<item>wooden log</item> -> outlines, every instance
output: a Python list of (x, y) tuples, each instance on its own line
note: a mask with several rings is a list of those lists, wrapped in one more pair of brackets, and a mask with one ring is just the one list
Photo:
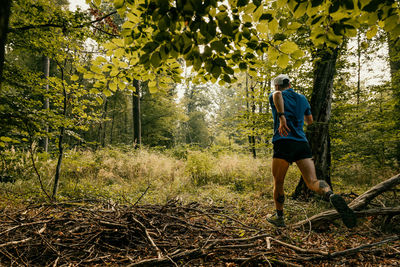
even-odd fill
[[(349, 207), (356, 211), (356, 216), (363, 217), (361, 216), (378, 215), (385, 215), (398, 214), (398, 207), (387, 208), (379, 208), (361, 212), (357, 212), (366, 207), (370, 201), (379, 195), (387, 191), (400, 184), (400, 174), (397, 175), (374, 186), (368, 190), (352, 201), (349, 205)], [(332, 209), (332, 210), (325, 211), (315, 215), (309, 218), (296, 223), (291, 226), (298, 228), (311, 224), (313, 228), (317, 227), (326, 223), (334, 220), (340, 218), (339, 214), (336, 210)]]
[(352, 201), (348, 206), (354, 210), (360, 210), (363, 208), (372, 200), (377, 196), (383, 193), (400, 184), (400, 174), (397, 174), (397, 175), (374, 186)]

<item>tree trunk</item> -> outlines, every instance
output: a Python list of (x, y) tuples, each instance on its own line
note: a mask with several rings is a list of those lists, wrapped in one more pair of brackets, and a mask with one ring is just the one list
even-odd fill
[[(329, 128), (329, 122), (331, 115), (331, 108), (333, 84), (334, 75), (336, 70), (336, 63), (339, 49), (337, 48), (331, 52), (327, 50), (318, 50), (316, 56), (318, 59), (314, 66), (313, 89), (311, 99), (311, 109), (314, 120), (314, 123), (308, 127), (306, 132), (311, 148), (315, 165), (317, 178), (320, 180), (325, 180), (332, 188), (330, 176), (331, 158)], [(308, 189), (301, 177), (293, 195), (294, 198), (302, 197), (307, 199), (308, 197), (312, 195), (312, 191)]]
[[(247, 117), (247, 121), (249, 124), (250, 120), (250, 111), (249, 94), (249, 86), (248, 75), (246, 72), (246, 87), (245, 85), (246, 99)], [(250, 147), (250, 151), (252, 154), (254, 158), (256, 158), (255, 143), (255, 139), (253, 134), (249, 134), (248, 137)], [(254, 106), (255, 105), (252, 105), (252, 109)], [(253, 130), (254, 132), (254, 127)]]
[[(48, 80), (50, 69), (50, 61), (49, 57), (45, 56), (43, 58), (43, 67), (44, 77), (47, 81), (45, 86), (46, 92), (47, 93), (49, 89), (49, 84)], [(43, 149), (47, 154), (48, 150), (48, 136), (46, 135), (43, 141)], [(44, 108), (45, 110), (49, 110), (49, 99), (47, 96), (46, 99), (44, 101)], [(49, 127), (47, 123), (46, 124), (45, 129), (47, 135), (49, 131)]]
[[(388, 41), (389, 53), (390, 65), (391, 81), (393, 93), (395, 100), (395, 114), (400, 114), (400, 50), (399, 46), (400, 42), (400, 38), (398, 36), (395, 40), (391, 39), (390, 34), (388, 34)], [(397, 140), (395, 146), (396, 144), (396, 158), (399, 169), (400, 167), (400, 140)], [(400, 116), (396, 116), (396, 123), (397, 129), (400, 129)]]
[(8, 29), (9, 19), (11, 4), (11, 0), (0, 0), (0, 88), (2, 87), (1, 86), (3, 70), (5, 55), (5, 46), (7, 37)]
[(361, 33), (359, 29), (358, 31), (357, 34), (357, 89), (356, 93), (357, 97), (357, 108), (359, 108), (361, 91), (361, 44), (360, 37)]
[(106, 123), (107, 111), (108, 101), (106, 96), (104, 94), (103, 99), (103, 104), (102, 108), (103, 108), (102, 114), (101, 121), (99, 125), (97, 136), (98, 141), (96, 147), (97, 150), (100, 144), (102, 148), (103, 147), (105, 146), (106, 128)]
[(113, 144), (114, 131), (115, 119), (115, 114), (116, 104), (116, 100), (114, 100), (114, 102), (113, 107), (111, 113), (112, 111), (111, 123), (110, 136), (110, 140), (109, 144)]
[[(52, 198), (55, 199), (58, 190), (59, 180), (61, 170), (61, 166), (63, 157), (63, 152), (64, 150), (63, 145), (63, 141), (65, 133), (65, 126), (61, 126), (60, 129), (59, 141), (58, 143), (59, 155), (57, 164), (53, 188)], [(67, 116), (67, 94), (66, 89), (64, 83), (64, 69), (60, 68), (61, 72), (61, 76), (63, 93), (63, 99), (64, 97), (63, 104), (63, 114), (64, 120)]]
[(108, 100), (106, 96), (105, 98), (105, 104), (103, 118), (103, 128), (102, 139), (101, 146), (104, 147), (105, 147), (106, 143), (106, 135), (107, 123), (106, 118), (107, 120), (108, 108)]
[(254, 86), (251, 87), (252, 94), (251, 99), (252, 97), (252, 102), (251, 106), (252, 106), (251, 110), (252, 118), (252, 127), (251, 143), (251, 147), (253, 158), (256, 158), (256, 142), (255, 131), (255, 127), (254, 127), (256, 123), (255, 120), (255, 114), (256, 108), (255, 97), (255, 93)]
[(133, 138), (134, 143), (134, 147), (136, 148), (140, 147), (141, 143), (141, 124), (140, 103), (140, 85), (139, 81), (135, 79), (133, 83), (134, 86), (136, 90), (133, 94), (133, 120), (134, 140)]

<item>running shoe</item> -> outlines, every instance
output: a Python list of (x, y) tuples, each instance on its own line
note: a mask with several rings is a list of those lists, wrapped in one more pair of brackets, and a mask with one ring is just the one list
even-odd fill
[(279, 216), (276, 214), (272, 215), (269, 215), (266, 219), (268, 222), (278, 227), (286, 227), (284, 220), (284, 216)]
[(330, 202), (333, 206), (338, 212), (342, 220), (346, 227), (351, 228), (355, 227), (357, 222), (355, 213), (354, 213), (352, 209), (350, 209), (345, 201), (341, 196), (336, 194), (332, 194), (330, 197)]

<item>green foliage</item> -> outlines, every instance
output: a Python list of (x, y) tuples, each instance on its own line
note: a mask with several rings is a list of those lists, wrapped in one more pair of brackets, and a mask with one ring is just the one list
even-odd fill
[(212, 175), (213, 164), (215, 160), (212, 155), (205, 152), (193, 151), (188, 154), (187, 159), (186, 169), (189, 174), (194, 185), (201, 186), (206, 184), (212, 181)]
[[(347, 97), (344, 94), (341, 101), (336, 100), (334, 104), (331, 135), (332, 141), (332, 151), (335, 169), (345, 177), (352, 177), (357, 183), (371, 176), (366, 174), (370, 169), (381, 168), (383, 173), (386, 170), (394, 169), (396, 165), (396, 142), (399, 132), (395, 125), (394, 98), (392, 97), (391, 90), (386, 84), (382, 86), (370, 87), (362, 94), (360, 104), (357, 105), (354, 101), (355, 97), (354, 91), (349, 90)], [(373, 184), (373, 180), (368, 182)]]

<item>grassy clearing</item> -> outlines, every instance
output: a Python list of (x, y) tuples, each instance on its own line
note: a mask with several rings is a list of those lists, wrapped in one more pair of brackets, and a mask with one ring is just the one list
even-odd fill
[[(99, 198), (116, 202), (133, 204), (142, 196), (140, 204), (148, 204), (163, 203), (172, 199), (178, 199), (185, 203), (192, 202), (197, 202), (228, 206), (232, 207), (234, 211), (250, 220), (256, 221), (273, 211), (272, 191), (273, 187), (273, 180), (270, 167), (272, 158), (264, 157), (255, 159), (248, 155), (233, 153), (215, 153), (200, 151), (186, 151), (181, 158), (172, 156), (173, 153), (145, 150), (137, 150), (109, 148), (97, 151), (89, 151), (71, 150), (66, 153), (63, 163), (58, 196), (59, 202), (74, 199), (82, 199)], [(29, 160), (29, 154), (9, 151), (3, 154), (4, 161), (8, 163), (3, 172), (16, 178), (13, 183), (0, 183), (0, 189), (4, 198), (8, 199), (7, 203), (18, 200), (22, 201), (37, 202), (44, 201), (45, 198), (39, 187), (38, 179)], [(353, 192), (358, 194), (363, 192), (371, 185), (390, 177), (389, 171), (383, 170), (379, 175), (379, 170), (359, 173), (360, 168), (355, 168), (338, 169), (332, 178), (336, 191), (346, 193)], [(313, 201), (306, 204), (292, 200), (288, 196), (285, 208), (287, 216), (292, 221), (297, 221), (325, 209), (329, 208), (329, 204), (317, 198)], [(56, 163), (56, 159), (46, 154), (40, 154), (35, 157), (36, 164), (47, 191), (51, 192)], [(287, 195), (291, 194), (297, 184), (300, 174), (296, 166), (290, 166), (285, 185)]]

